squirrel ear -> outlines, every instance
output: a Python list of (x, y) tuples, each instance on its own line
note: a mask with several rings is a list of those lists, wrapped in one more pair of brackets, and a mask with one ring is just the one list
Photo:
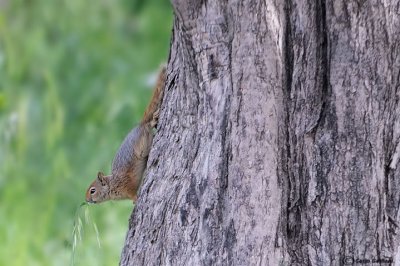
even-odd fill
[(101, 185), (105, 185), (106, 180), (105, 179), (104, 173), (100, 172), (98, 172), (97, 178), (101, 184)]

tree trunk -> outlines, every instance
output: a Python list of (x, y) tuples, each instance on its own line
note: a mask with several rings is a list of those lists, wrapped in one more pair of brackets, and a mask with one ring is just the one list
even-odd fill
[(398, 236), (400, 188), (400, 143), (400, 5), (398, 1), (345, 1), (303, 0), (287, 1), (271, 0), (227, 1), (173, 0), (175, 19), (168, 70), (168, 76), (158, 129), (148, 163), (147, 176), (142, 185), (138, 203), (132, 215), (120, 265), (336, 265), (375, 262), (387, 265), (395, 261), (400, 264), (400, 253)]

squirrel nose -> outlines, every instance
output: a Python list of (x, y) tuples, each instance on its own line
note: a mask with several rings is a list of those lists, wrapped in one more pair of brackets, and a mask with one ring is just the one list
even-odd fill
[(87, 198), (86, 201), (88, 203), (92, 203), (93, 204), (97, 202), (91, 199), (92, 198)]

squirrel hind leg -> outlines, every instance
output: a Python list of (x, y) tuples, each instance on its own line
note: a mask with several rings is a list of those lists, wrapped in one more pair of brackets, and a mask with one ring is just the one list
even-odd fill
[(151, 128), (156, 128), (158, 123), (159, 113), (159, 109), (155, 111), (153, 115), (153, 117), (150, 123)]
[(134, 206), (135, 204), (136, 206), (137, 200), (137, 195), (133, 196), (132, 201)]

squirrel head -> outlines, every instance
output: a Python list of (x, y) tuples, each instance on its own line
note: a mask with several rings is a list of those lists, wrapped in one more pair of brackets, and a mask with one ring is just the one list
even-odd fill
[(109, 181), (109, 177), (111, 176), (106, 176), (101, 172), (99, 172), (96, 179), (93, 181), (89, 187), (86, 192), (86, 201), (89, 203), (98, 203), (109, 200), (110, 198), (109, 191), (110, 193)]

